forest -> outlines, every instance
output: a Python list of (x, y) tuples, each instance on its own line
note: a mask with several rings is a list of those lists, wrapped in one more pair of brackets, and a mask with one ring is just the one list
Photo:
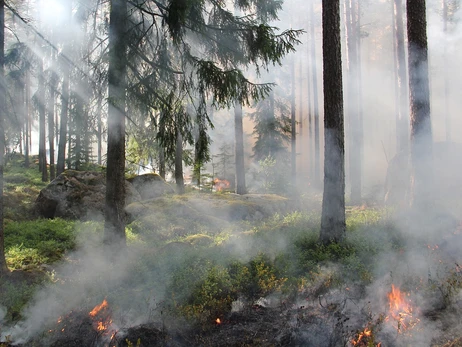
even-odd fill
[(458, 141), (459, 71), (462, 8), (457, 0), (0, 0), (0, 331), (0, 346), (73, 346), (106, 347), (137, 346), (357, 346), (364, 347), (411, 346), (462, 347), (462, 256), (462, 144)]

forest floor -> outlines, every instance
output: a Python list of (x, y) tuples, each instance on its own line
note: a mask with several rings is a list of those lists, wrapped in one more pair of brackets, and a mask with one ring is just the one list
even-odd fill
[(131, 217), (127, 226), (128, 251), (108, 258), (101, 245), (103, 225), (99, 221), (38, 220), (32, 210), (34, 201), (43, 185), (33, 171), (18, 167), (7, 167), (5, 174), (5, 242), (10, 274), (0, 279), (0, 346), (204, 346), (414, 346), (453, 347), (462, 346), (462, 271), (461, 265), (462, 217), (440, 213), (430, 219), (408, 214), (380, 204), (347, 207), (347, 236), (344, 243), (324, 246), (317, 243), (320, 217), (320, 196), (311, 194), (300, 195), (296, 200), (270, 195), (255, 195), (246, 199), (232, 194), (191, 192), (184, 196), (174, 196), (128, 207)]

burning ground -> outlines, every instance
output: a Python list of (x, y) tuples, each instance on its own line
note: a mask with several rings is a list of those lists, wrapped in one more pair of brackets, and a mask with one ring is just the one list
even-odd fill
[[(2, 279), (2, 298), (10, 298), (10, 303), (3, 299), (1, 331), (3, 345), (42, 346), (362, 346), (461, 346), (460, 321), (462, 277), (460, 265), (461, 227), (456, 217), (442, 216), (435, 222), (418, 225), (415, 218), (398, 218), (396, 212), (382, 208), (353, 208), (348, 210), (348, 232), (345, 244), (318, 245), (319, 205), (315, 200), (301, 201), (299, 211), (286, 201), (274, 196), (236, 197), (231, 193), (204, 198), (195, 195), (172, 199), (167, 203), (153, 201), (129, 207), (132, 218), (127, 228), (130, 243), (126, 253), (106, 254), (101, 247), (101, 225), (95, 222), (77, 223), (73, 232), (76, 238), (75, 247), (64, 253), (61, 261), (40, 266), (47, 279), (26, 282), (25, 278), (37, 276), (38, 270), (16, 271), (17, 281)], [(11, 282), (15, 289), (33, 288), (33, 293), (19, 311), (11, 303), (14, 298)]]

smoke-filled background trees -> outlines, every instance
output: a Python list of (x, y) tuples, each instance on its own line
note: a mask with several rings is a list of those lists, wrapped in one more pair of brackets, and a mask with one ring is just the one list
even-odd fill
[[(232, 0), (92, 1), (17, 0), (0, 3), (3, 50), (0, 63), (0, 175), (2, 179), (0, 254), (0, 288), (8, 296), (15, 268), (36, 260), (51, 281), (24, 296), (29, 302), (6, 308), (7, 333), (18, 343), (45, 343), (37, 337), (58, 316), (60, 328), (51, 328), (53, 343), (91, 343), (63, 333), (75, 322), (92, 319), (82, 314), (97, 297), (113, 303), (122, 335), (140, 323), (168, 321), (166, 330), (149, 327), (182, 345), (188, 345), (185, 332), (172, 322), (176, 319), (205, 334), (194, 338), (207, 340), (211, 319), (214, 327), (238, 325), (232, 312), (252, 314), (254, 308), (283, 309), (285, 318), (273, 323), (276, 331), (285, 323), (279, 345), (357, 345), (439, 345), (442, 334), (430, 334), (447, 308), (457, 313), (462, 280), (454, 245), (459, 245), (461, 166), (458, 71), (461, 8), (458, 0), (301, 1), (293, 0)], [(379, 306), (390, 284), (394, 296), (398, 284), (422, 309), (411, 321), (394, 317)], [(92, 343), (121, 345), (125, 341), (103, 304), (103, 321)], [(33, 189), (20, 186), (30, 180), (15, 172), (17, 166), (40, 177)], [(422, 320), (420, 337), (392, 337), (415, 325)], [(51, 226), (43, 232), (39, 223), (60, 225), (62, 235)], [(141, 305), (150, 312), (136, 313), (133, 305)], [(309, 317), (307, 306), (323, 311)], [(321, 334), (315, 329), (322, 324), (331, 327)], [(408, 272), (398, 267), (398, 260), (408, 264)], [(40, 237), (28, 230), (40, 229)], [(423, 260), (423, 251), (432, 255)]]
[[(263, 189), (257, 173), (263, 156), (278, 157), (276, 151), (295, 152), (296, 176), (286, 173), (284, 185), (320, 187), (322, 174), (323, 142), (323, 115), (321, 21), (321, 3), (288, 1), (268, 8), (258, 2), (256, 18), (271, 27), (303, 29), (301, 36), (275, 36), (280, 47), (261, 47), (264, 33), (240, 34), (238, 27), (253, 25), (244, 14), (252, 7), (246, 3), (237, 11), (230, 2), (225, 12), (211, 5), (193, 19), (195, 7), (172, 9), (168, 13), (187, 11), (188, 18), (167, 18), (167, 6), (130, 3), (127, 10), (129, 24), (123, 39), (127, 47), (126, 134), (127, 168), (132, 172), (151, 170), (173, 178), (176, 138), (181, 134), (184, 151), (184, 175), (187, 182), (199, 183), (200, 170), (212, 173), (213, 156), (220, 156), (220, 148), (226, 143), (234, 147), (233, 99), (248, 103), (243, 111), (245, 174), (249, 191)], [(8, 86), (8, 115), (5, 129), (6, 153), (24, 153), (26, 165), (31, 153), (39, 153), (43, 180), (50, 180), (67, 168), (81, 169), (93, 164), (106, 164), (107, 116), (109, 100), (107, 93), (110, 11), (108, 2), (18, 2), (6, 3), (5, 73)], [(406, 11), (403, 1), (381, 1), (377, 3), (346, 1), (340, 7), (345, 110), (347, 195), (355, 205), (383, 184), (388, 163), (398, 152), (407, 150), (409, 139), (409, 114), (408, 105)], [(457, 73), (453, 67), (457, 59), (459, 3), (430, 1), (427, 5), (433, 129), (435, 141), (452, 140), (458, 119), (454, 116)], [(228, 71), (226, 86), (219, 78), (225, 78), (213, 71), (215, 67)], [(246, 68), (244, 76), (231, 74), (235, 68)], [(295, 48), (297, 37), (302, 44), (285, 58), (281, 55)], [(268, 94), (270, 85), (263, 83), (275, 83), (274, 92)], [(183, 114), (177, 121), (170, 114)], [(241, 22), (232, 22), (234, 12)], [(282, 161), (281, 168), (291, 165)], [(177, 34), (176, 42), (169, 42)], [(263, 54), (263, 49), (273, 50)]]

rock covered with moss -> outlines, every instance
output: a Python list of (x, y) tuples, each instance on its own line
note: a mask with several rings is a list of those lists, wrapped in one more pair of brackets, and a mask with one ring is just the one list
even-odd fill
[(162, 196), (166, 194), (172, 194), (176, 191), (168, 184), (164, 180), (160, 175), (153, 173), (147, 173), (149, 174), (138, 175), (127, 179), (132, 184), (135, 189), (140, 195), (142, 200), (153, 199)]
[[(83, 171), (67, 170), (61, 174), (46, 187), (42, 189), (35, 203), (36, 209), (39, 215), (48, 218), (52, 218), (59, 217), (69, 219), (102, 219), (104, 214), (106, 186), (106, 178), (104, 173), (92, 171)], [(152, 179), (154, 175), (149, 174), (138, 176), (125, 181), (126, 197), (126, 204), (128, 204), (148, 198), (153, 196), (158, 197), (170, 191), (171, 187), (161, 179)], [(149, 176), (145, 179), (141, 176)]]

